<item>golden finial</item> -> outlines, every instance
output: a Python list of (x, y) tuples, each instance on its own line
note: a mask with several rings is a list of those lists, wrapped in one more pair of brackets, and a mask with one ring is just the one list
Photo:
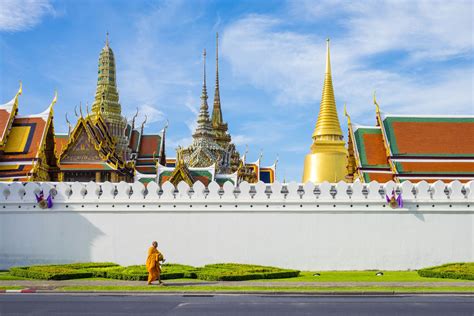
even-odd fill
[(135, 127), (135, 121), (138, 115), (138, 106), (136, 109), (136, 112), (132, 119), (132, 124), (131, 129), (133, 130)]
[(82, 106), (82, 102), (80, 102), (79, 109), (80, 113), (80, 117), (83, 118)]
[(20, 79), (19, 84), (19, 88), (17, 93), (16, 96), (17, 97), (22, 94), (22, 82)]
[(379, 113), (380, 111), (379, 104), (377, 103), (376, 96), (376, 90), (374, 90), (373, 96), (373, 100), (374, 104), (376, 107), (376, 112)]
[(326, 41), (327, 43), (326, 60), (326, 72), (327, 74), (331, 74), (330, 56), (330, 40), (328, 37)]
[(348, 114), (347, 110), (346, 103), (344, 103), (344, 114), (346, 117), (348, 121), (349, 126), (351, 123), (350, 115)]
[(58, 96), (57, 90), (55, 90), (53, 99), (50, 105), (51, 108), (54, 108), (52, 107), (56, 104), (57, 100), (57, 96)]
[(105, 42), (106, 47), (109, 47), (109, 33), (107, 30), (106, 35), (106, 44)]
[(70, 136), (72, 129), (72, 125), (68, 119), (67, 111), (65, 115), (66, 122), (68, 125), (68, 137)]
[(141, 133), (143, 136), (143, 133), (144, 127), (147, 121), (147, 115), (145, 115), (145, 118), (141, 125)]

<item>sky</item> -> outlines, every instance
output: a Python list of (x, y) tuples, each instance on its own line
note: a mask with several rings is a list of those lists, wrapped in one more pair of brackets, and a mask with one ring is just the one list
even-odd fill
[(326, 39), (331, 38), (331, 62), (336, 101), (342, 128), (347, 132), (347, 123), (342, 111), (345, 103), (353, 123), (375, 125), (373, 98), (374, 90), (383, 112), (394, 114), (450, 114), (474, 115), (473, 88), (474, 4), (470, 1), (402, 1), (313, 1), (305, 0), (273, 1), (233, 0), (211, 1), (186, 0), (180, 1), (79, 0), (75, 1), (31, 0), (2, 0), (0, 6), (0, 102), (5, 103), (14, 97), (21, 79), (24, 91), (20, 99), (20, 114), (41, 113), (50, 103), (56, 89), (58, 93), (54, 122), (56, 132), (67, 132), (65, 113), (74, 124), (74, 106), (93, 102), (96, 87), (98, 58), (108, 31), (111, 46), (115, 53), (118, 86), (123, 115), (129, 118), (139, 109), (139, 124), (148, 115), (145, 132), (156, 133), (169, 121), (167, 136), (167, 156), (173, 157), (177, 146), (190, 144), (200, 103), (202, 80), (202, 50), (207, 49), (207, 81), (210, 107), (213, 101), (215, 76), (215, 36), (219, 32), (220, 93), (224, 120), (228, 123), (232, 139), (242, 154), (248, 145), (248, 161), (256, 160), (263, 151), (262, 164), (271, 166), (278, 157), (277, 179), (301, 181), (303, 162), (312, 142), (311, 136), (318, 114), (324, 76)]

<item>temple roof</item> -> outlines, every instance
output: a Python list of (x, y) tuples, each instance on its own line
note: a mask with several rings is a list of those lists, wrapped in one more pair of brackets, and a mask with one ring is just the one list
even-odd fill
[(56, 152), (58, 157), (60, 156), (63, 151), (63, 150), (69, 139), (69, 135), (65, 133), (56, 133), (54, 139), (55, 137), (56, 148)]
[(18, 98), (22, 93), (22, 86), (20, 82), (20, 87), (17, 93), (13, 99), (8, 102), (4, 104), (0, 105), (0, 149), (4, 147), (14, 118), (17, 112), (18, 106)]
[(50, 125), (52, 120), (52, 107), (56, 101), (56, 96), (52, 103), (44, 112), (33, 115), (12, 115), (13, 119), (11, 126), (9, 129), (9, 135), (2, 151), (0, 151), (0, 181), (7, 181), (12, 180), (19, 181), (24, 181), (28, 180), (39, 158), (39, 154), (45, 141), (47, 133), (47, 129)]
[(385, 169), (389, 168), (384, 142), (381, 129), (378, 127), (373, 127), (353, 125), (353, 129), (355, 149), (358, 155), (361, 168), (380, 169)]
[[(133, 171), (126, 163), (121, 156), (116, 153), (115, 147), (115, 143), (110, 134), (107, 125), (103, 119), (101, 113), (97, 116), (80, 117), (66, 145), (63, 146), (63, 151), (60, 157), (61, 165), (61, 169), (68, 168), (69, 164), (78, 165), (73, 168), (90, 169), (100, 168), (98, 170), (107, 170), (106, 166), (110, 167), (114, 170), (118, 170), (124, 173), (132, 173)], [(85, 133), (88, 141), (91, 145), (90, 149), (97, 155), (97, 158), (92, 158), (86, 157), (87, 159), (80, 158), (81, 160), (75, 157), (74, 150), (77, 150), (77, 143), (83, 133)], [(83, 157), (83, 153), (79, 156)]]
[(474, 158), (474, 116), (411, 116), (385, 115), (381, 112), (381, 117), (384, 130), (392, 157), (417, 157), (442, 158), (465, 157)]
[(368, 182), (374, 180), (385, 182), (394, 179), (400, 181), (408, 180), (415, 181), (425, 180), (431, 182), (441, 179), (446, 181), (453, 180), (468, 181), (474, 179), (474, 116), (406, 115), (390, 115), (382, 113), (374, 97), (378, 126), (373, 127), (353, 125), (348, 115), (349, 136), (353, 143), (357, 172), (362, 176), (362, 180)]
[(153, 158), (154, 155), (159, 155), (160, 151), (161, 148), (160, 148), (162, 140), (162, 136), (157, 134), (146, 134), (141, 136), (139, 150), (139, 158)]

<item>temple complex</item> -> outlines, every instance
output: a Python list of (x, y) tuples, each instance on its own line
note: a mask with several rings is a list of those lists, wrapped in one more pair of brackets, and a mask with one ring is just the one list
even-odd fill
[(310, 149), (312, 151), (305, 157), (303, 174), (302, 183), (311, 182), (324, 182), (322, 181), (337, 182), (346, 179), (347, 171), (347, 151), (339, 121), (334, 94), (331, 71), (329, 43), (329, 39), (327, 40), (326, 63), (326, 67), (325, 76), (319, 114), (312, 137), (313, 143)]
[(348, 178), (352, 181), (359, 178), (362, 182), (369, 182), (373, 180), (380, 182), (394, 181), (399, 182), (407, 180), (414, 182), (422, 181), (433, 182), (437, 180), (449, 181), (458, 180), (462, 182), (474, 180), (474, 116), (398, 115), (387, 114), (381, 111), (374, 94), (376, 126), (362, 126), (352, 122), (346, 110), (348, 122), (348, 147), (349, 151)]
[(46, 110), (41, 113), (32, 115), (18, 115), (19, 103), (19, 98), (22, 93), (22, 87), (20, 82), (20, 87), (17, 93), (12, 100), (0, 106), (0, 181), (57, 181), (59, 171), (57, 159), (55, 155), (54, 139), (53, 108), (57, 99), (56, 95)]
[[(154, 180), (160, 184), (169, 181), (176, 185), (182, 181), (191, 185), (197, 181), (207, 185), (213, 180), (222, 186), (227, 180), (236, 185), (242, 181), (271, 183), (275, 181), (276, 162), (271, 166), (261, 166), (261, 156), (254, 162), (247, 162), (246, 152), (242, 155), (237, 151), (224, 118), (220, 95), (218, 41), (216, 36), (216, 76), (212, 113), (209, 109), (206, 76), (206, 50), (203, 54), (203, 70), (200, 108), (190, 146), (176, 148), (176, 158), (166, 157), (166, 125), (159, 133), (145, 134), (146, 115), (142, 124), (135, 124), (139, 111), (129, 121), (123, 116), (117, 88), (115, 58), (107, 37), (99, 57), (96, 93), (90, 112), (87, 104), (84, 113), (82, 105), (74, 109), (77, 121), (74, 126), (66, 118), (69, 128), (67, 133), (55, 133), (53, 119), (57, 94), (46, 110), (39, 114), (19, 115), (19, 108), (22, 85), (11, 101), (0, 106), (0, 181), (62, 181), (99, 182), (140, 181), (146, 183)], [(407, 180), (414, 182), (425, 180), (429, 182), (458, 180), (463, 182), (474, 180), (474, 116), (434, 115), (393, 115), (382, 112), (374, 94), (376, 125), (364, 126), (353, 123), (345, 107), (348, 124), (348, 139), (346, 147), (339, 121), (332, 82), (329, 41), (328, 39), (326, 54), (326, 69), (319, 114), (312, 137), (313, 143), (304, 163), (303, 182), (373, 181), (384, 182), (390, 181), (401, 182)]]

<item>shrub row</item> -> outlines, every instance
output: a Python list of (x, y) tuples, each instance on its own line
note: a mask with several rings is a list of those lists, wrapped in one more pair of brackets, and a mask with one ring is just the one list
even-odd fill
[(9, 270), (12, 275), (27, 278), (51, 280), (60, 280), (84, 278), (89, 278), (94, 276), (93, 272), (89, 269), (94, 268), (100, 268), (118, 266), (117, 264), (113, 263), (72, 263), (74, 264), (52, 265), (43, 265), (24, 267), (14, 267)]
[[(143, 281), (148, 279), (148, 273), (145, 265), (137, 265), (135, 266), (106, 268), (92, 269), (94, 276), (99, 277), (109, 278), (123, 280)], [(191, 266), (176, 264), (165, 264), (160, 268), (162, 268), (161, 277), (162, 280), (170, 279), (187, 278), (196, 278), (196, 268)]]
[(282, 269), (274, 267), (252, 265), (227, 263), (228, 264), (217, 264), (207, 265), (197, 271), (197, 279), (212, 281), (238, 281), (258, 279), (267, 279), (286, 278), (297, 277), (300, 272), (296, 270)]
[[(21, 267), (15, 267), (10, 269), (11, 274), (17, 276), (37, 279), (58, 280), (97, 277), (125, 280), (142, 281), (147, 280), (148, 274), (145, 265), (139, 265), (123, 267), (113, 263), (74, 263), (74, 264)], [(258, 279), (291, 278), (299, 275), (299, 271), (295, 270), (289, 270), (272, 267), (227, 263), (229, 264), (219, 264), (207, 265), (201, 268), (196, 268), (191, 266), (176, 264), (166, 264), (162, 265), (161, 280), (184, 278), (207, 280), (212, 281), (234, 281)]]
[(474, 263), (453, 263), (417, 270), (418, 274), (423, 277), (438, 278), (463, 279), (470, 280), (474, 280)]

